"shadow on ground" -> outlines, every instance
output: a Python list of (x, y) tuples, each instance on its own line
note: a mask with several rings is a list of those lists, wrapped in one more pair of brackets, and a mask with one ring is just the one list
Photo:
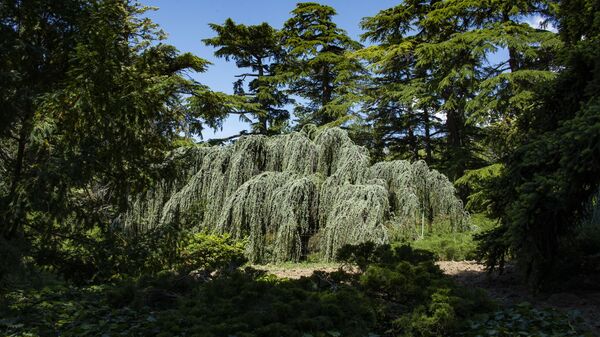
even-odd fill
[(493, 298), (504, 305), (513, 305), (525, 302), (531, 303), (534, 307), (543, 308), (555, 308), (568, 313), (579, 313), (587, 325), (596, 335), (600, 336), (600, 291), (580, 290), (573, 290), (568, 292), (548, 293), (540, 293), (534, 294), (521, 284), (513, 268), (507, 267), (502, 274), (495, 273), (489, 274), (482, 265), (472, 261), (439, 261), (438, 265), (444, 272), (461, 284), (470, 287), (479, 287), (483, 289)]

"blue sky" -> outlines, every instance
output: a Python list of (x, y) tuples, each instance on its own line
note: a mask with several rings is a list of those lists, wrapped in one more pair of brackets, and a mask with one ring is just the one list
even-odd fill
[[(210, 23), (223, 23), (229, 16), (238, 23), (251, 24), (258, 24), (266, 21), (275, 28), (281, 28), (283, 24), (290, 16), (290, 12), (299, 1), (293, 0), (215, 0), (211, 1), (203, 0), (141, 0), (144, 5), (159, 7), (157, 11), (148, 12), (147, 16), (160, 25), (168, 35), (166, 42), (173, 45), (183, 52), (191, 52), (214, 63), (209, 68), (207, 72), (193, 75), (195, 79), (217, 91), (232, 93), (232, 83), (235, 79), (234, 76), (240, 72), (233, 62), (227, 62), (222, 59), (218, 59), (213, 56), (214, 49), (203, 44), (201, 40), (215, 35), (208, 25)], [(363, 17), (375, 15), (380, 10), (392, 7), (398, 4), (399, 0), (380, 0), (376, 1), (362, 0), (336, 0), (324, 1), (317, 2), (334, 7), (338, 13), (334, 19), (340, 28), (346, 30), (351, 37), (358, 40), (361, 33), (359, 22)], [(226, 120), (222, 131), (213, 132), (208, 129), (204, 134), (204, 139), (224, 137), (236, 134), (241, 130), (249, 128), (247, 124), (239, 121), (236, 116)]]

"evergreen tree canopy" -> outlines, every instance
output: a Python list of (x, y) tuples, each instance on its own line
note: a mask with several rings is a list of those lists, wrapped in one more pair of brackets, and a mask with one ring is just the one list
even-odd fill
[(361, 64), (354, 59), (347, 56), (349, 52), (359, 49), (360, 44), (348, 37), (346, 33), (333, 22), (333, 17), (337, 12), (331, 7), (315, 3), (299, 3), (292, 12), (293, 17), (286, 21), (281, 32), (282, 46), (285, 50), (285, 56), (282, 66), (281, 80), (288, 85), (290, 92), (307, 102), (303, 105), (296, 105), (295, 113), (299, 120), (300, 125), (311, 123), (319, 125), (326, 124), (347, 116), (354, 102), (350, 99), (361, 73)]
[[(289, 114), (284, 105), (290, 102), (286, 94), (278, 89), (278, 83), (274, 78), (276, 68), (282, 56), (282, 49), (279, 42), (277, 31), (265, 22), (259, 25), (248, 26), (241, 24), (237, 24), (229, 18), (223, 25), (210, 24), (211, 28), (217, 33), (216, 37), (204, 40), (205, 44), (218, 48), (215, 54), (216, 56), (234, 60), (238, 68), (243, 69), (249, 68), (251, 72), (246, 72), (238, 75), (239, 79), (234, 84), (234, 91), (236, 95), (247, 96), (247, 102), (255, 105), (246, 105), (250, 109), (239, 111), (241, 118), (253, 123), (253, 129), (258, 133), (262, 134), (279, 132), (286, 125), (289, 118)], [(249, 113), (254, 117), (254, 121), (247, 118), (243, 118), (245, 113)], [(246, 89), (245, 82), (247, 78), (251, 78)]]
[(441, 100), (432, 87), (431, 70), (416, 63), (415, 48), (432, 38), (425, 29), (411, 24), (424, 16), (430, 6), (425, 3), (413, 3), (409, 1), (395, 7), (382, 11), (373, 17), (364, 18), (361, 25), (365, 32), (361, 37), (376, 44), (357, 52), (358, 57), (365, 59), (374, 75), (365, 88), (363, 102), (366, 116), (365, 121), (373, 129), (370, 137), (379, 142), (372, 147), (379, 151), (385, 149), (395, 156), (416, 160), (424, 157), (429, 164), (433, 162), (433, 150), (437, 137), (443, 130), (440, 119), (435, 114), (440, 111)]
[(600, 168), (600, 78), (598, 74), (600, 55), (597, 46), (600, 41), (600, 30), (598, 24), (600, 16), (600, 7), (593, 1), (561, 2), (557, 15), (560, 38), (566, 44), (561, 59), (563, 70), (546, 90), (539, 94), (542, 104), (524, 115), (523, 122), (517, 126), (523, 137), (506, 161), (506, 168), (488, 191), (494, 202), (495, 215), (502, 220), (502, 226), (482, 237), (481, 253), (491, 267), (501, 265), (508, 252), (513, 252), (533, 283), (556, 279), (589, 270), (590, 258), (598, 254), (598, 246), (589, 251), (574, 255), (571, 245), (578, 226), (588, 215), (586, 207), (600, 186), (599, 172)]
[[(124, 1), (60, 1), (2, 1), (2, 35), (0, 73), (8, 79), (1, 82), (2, 108), (2, 169), (8, 174), (1, 187), (2, 235), (9, 237), (22, 234), (24, 225), (42, 230), (56, 222), (61, 223), (68, 218), (89, 225), (108, 221), (110, 211), (124, 206), (129, 193), (143, 189), (152, 182), (155, 165), (163, 161), (165, 152), (177, 138), (183, 120), (201, 117), (181, 108), (181, 94), (191, 91), (194, 84), (181, 75), (187, 70), (203, 71), (207, 62), (190, 54), (179, 54), (174, 47), (156, 42), (163, 38), (162, 32), (150, 20), (140, 17), (147, 8)], [(40, 214), (33, 217), (26, 214)]]

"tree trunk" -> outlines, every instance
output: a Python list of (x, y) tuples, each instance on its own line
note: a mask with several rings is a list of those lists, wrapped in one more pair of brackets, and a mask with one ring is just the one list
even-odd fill
[(412, 158), (414, 160), (419, 160), (418, 149), (419, 151), (417, 139), (415, 134), (413, 124), (414, 118), (414, 114), (412, 110), (413, 109), (409, 107), (407, 110), (408, 124), (408, 141)]
[[(514, 72), (518, 70), (519, 66), (517, 55), (515, 48), (509, 46), (507, 49), (508, 49), (509, 58), (508, 61), (511, 72)], [(502, 13), (503, 19), (503, 23), (508, 23), (512, 22), (509, 15), (506, 13)]]
[[(262, 108), (264, 112), (264, 115), (259, 115), (258, 118), (259, 126), (259, 130), (258, 130), (260, 134), (267, 134), (268, 132), (268, 121), (269, 117), (268, 114), (269, 104), (266, 102), (260, 102)], [(257, 57), (258, 69), (258, 80), (261, 81), (264, 75), (264, 71), (262, 61), (262, 59), (258, 58)], [(260, 88), (259, 86), (259, 90), (260, 92)]]
[[(17, 197), (17, 188), (22, 179), (25, 156), (26, 146), (31, 127), (31, 114), (27, 114), (24, 118), (22, 123), (17, 146), (17, 155), (15, 159), (9, 193), (6, 200), (7, 205), (16, 201)], [(22, 214), (12, 214), (12, 219), (4, 218), (4, 226), (2, 233), (5, 239), (10, 239), (16, 236), (21, 226), (19, 221), (22, 217)], [(20, 207), (14, 207), (17, 211)]]
[(455, 180), (463, 174), (465, 169), (465, 164), (461, 154), (463, 151), (464, 141), (463, 143), (464, 121), (461, 111), (455, 109), (447, 111), (446, 122), (446, 128), (448, 133), (447, 144), (447, 154), (450, 165), (450, 169), (447, 174), (451, 180)]
[(327, 104), (331, 102), (332, 97), (331, 78), (329, 71), (329, 67), (327, 65), (323, 65), (322, 70), (322, 82), (321, 84), (322, 88), (321, 111), (320, 115), (318, 119), (318, 124), (326, 124), (335, 120), (336, 119), (325, 112), (325, 108)]
[(424, 127), (424, 140), (425, 156), (425, 160), (427, 164), (431, 164), (432, 162), (432, 157), (431, 134), (431, 123), (428, 109), (424, 108), (423, 113)]

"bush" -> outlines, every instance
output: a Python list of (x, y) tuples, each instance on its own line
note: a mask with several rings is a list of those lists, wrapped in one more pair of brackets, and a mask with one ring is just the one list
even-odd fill
[(381, 314), (380, 320), (382, 329), (387, 335), (400, 336), (444, 336), (457, 331), (466, 318), (475, 313), (493, 309), (494, 305), (481, 291), (460, 288), (453, 281), (446, 277), (434, 263), (434, 257), (432, 253), (405, 245), (393, 247), (388, 245), (378, 246), (371, 243), (364, 243), (359, 245), (342, 247), (338, 253), (338, 260), (345, 263), (356, 263), (364, 272), (356, 277), (357, 286), (378, 304)]
[(228, 236), (211, 235), (193, 232), (173, 226), (163, 226), (142, 234), (134, 235), (114, 229), (104, 233), (97, 230), (86, 231), (77, 240), (67, 239), (55, 242), (51, 245), (45, 244), (42, 238), (38, 238), (34, 243), (35, 248), (32, 253), (35, 261), (40, 265), (47, 267), (78, 285), (103, 283), (139, 277), (143, 275), (156, 275), (164, 271), (176, 271), (182, 273), (188, 273), (194, 270), (203, 270), (207, 275), (217, 270), (245, 263), (243, 244), (234, 240)]
[(371, 301), (359, 290), (322, 274), (299, 280), (279, 280), (254, 270), (233, 272), (216, 278), (208, 282), (196, 281), (193, 287), (181, 293), (173, 291), (176, 278), (157, 280), (146, 280), (114, 286), (77, 288), (67, 287), (54, 287), (43, 290), (14, 291), (6, 296), (0, 307), (0, 335), (37, 336), (98, 336), (102, 335), (157, 336), (189, 335), (198, 336), (366, 336), (376, 329), (376, 313)]
[(488, 218), (482, 214), (475, 214), (470, 217), (470, 226), (471, 230), (464, 232), (451, 231), (447, 230), (443, 230), (432, 233), (428, 233), (424, 238), (411, 242), (412, 246), (418, 249), (426, 250), (432, 252), (438, 260), (452, 260), (456, 261), (467, 260), (473, 260), (477, 259), (477, 244), (474, 237), (487, 230), (494, 228), (496, 222)]
[(454, 233), (450, 234), (442, 234), (432, 235), (420, 240), (416, 240), (411, 244), (416, 248), (432, 252), (438, 260), (451, 260), (455, 261), (470, 260), (476, 259), (476, 255), (475, 252), (477, 247), (472, 237), (473, 233)]
[[(344, 246), (337, 255), (346, 263), (360, 262), (365, 272), (347, 273), (341, 270), (332, 273), (318, 272), (298, 280), (281, 279), (250, 268), (215, 274), (212, 278), (204, 279), (166, 271), (120, 282), (114, 285), (92, 286), (80, 288), (56, 285), (42, 289), (15, 290), (0, 297), (0, 335), (19, 336), (174, 336), (283, 336), (304, 337), (347, 336), (351, 337), (378, 336), (466, 336), (496, 336), (492, 331), (501, 331), (506, 334), (497, 336), (513, 336), (523, 332), (539, 337), (544, 334), (572, 336), (571, 331), (580, 331), (565, 324), (575, 321), (554, 320), (560, 317), (533, 310), (525, 312), (499, 311), (493, 315), (494, 305), (480, 292), (460, 287), (442, 273), (434, 263), (432, 254), (405, 246), (394, 247), (365, 243), (355, 246)], [(222, 270), (229, 258), (238, 259), (241, 245), (225, 237), (196, 234), (183, 246), (191, 252), (182, 256), (201, 256), (186, 266)], [(525, 321), (521, 325), (510, 322), (519, 322), (520, 316)], [(217, 250), (226, 246), (224, 254)], [(487, 312), (487, 316), (475, 316)]]
[(401, 261), (407, 261), (413, 263), (425, 262), (434, 260), (433, 253), (426, 251), (412, 248), (407, 245), (395, 246), (387, 245), (377, 245), (372, 242), (366, 242), (354, 245), (344, 245), (338, 251), (336, 257), (336, 261), (349, 265), (356, 265), (362, 272), (366, 271), (367, 267), (375, 264), (388, 266), (392, 266)]
[(244, 255), (244, 243), (234, 240), (227, 234), (220, 236), (201, 233), (189, 234), (185, 239), (185, 244), (179, 254), (179, 261), (176, 268), (185, 273), (188, 273), (195, 270), (201, 270), (207, 273), (211, 273), (217, 270), (227, 269), (232, 270), (244, 264), (247, 260)]
[[(337, 254), (348, 262), (361, 261), (365, 272), (357, 274), (340, 271), (331, 273), (319, 272), (299, 280), (282, 280), (248, 268), (244, 271), (234, 270), (228, 273), (218, 273), (211, 279), (184, 277), (174, 272), (163, 272), (110, 286), (79, 288), (56, 287), (41, 291), (13, 292), (7, 299), (0, 332), (12, 334), (83, 336), (111, 335), (115, 334), (153, 336), (181, 335), (210, 336), (350, 336), (387, 335), (430, 336), (454, 332), (461, 320), (472, 312), (475, 305), (485, 309), (483, 298), (476, 298), (460, 291), (434, 264), (432, 254), (407, 247), (376, 246), (370, 242), (355, 246), (346, 246)], [(241, 257), (241, 245), (226, 238), (195, 233), (182, 248), (182, 260), (186, 270), (199, 267), (217, 270)]]
[(550, 309), (536, 309), (526, 302), (522, 304), (496, 311), (490, 314), (483, 315), (478, 319), (469, 321), (466, 330), (459, 335), (476, 337), (495, 336), (500, 337), (523, 336), (594, 336), (580, 328), (582, 322), (581, 318), (575, 315), (569, 315)]

